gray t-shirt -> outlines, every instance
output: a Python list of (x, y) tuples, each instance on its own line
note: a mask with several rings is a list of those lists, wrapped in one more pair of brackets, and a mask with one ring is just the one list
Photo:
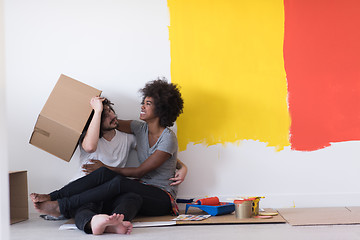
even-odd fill
[(148, 132), (148, 127), (147, 123), (135, 120), (131, 121), (131, 130), (134, 134), (137, 142), (137, 153), (140, 164), (142, 163), (151, 155), (157, 150), (158, 150), (171, 154), (170, 158), (164, 162), (161, 166), (143, 176), (141, 179), (144, 183), (156, 186), (168, 192), (175, 198), (177, 194), (177, 186), (169, 186), (173, 182), (168, 179), (174, 177), (176, 168), (178, 146), (177, 139), (173, 131), (166, 127), (155, 144), (151, 148), (149, 147)]

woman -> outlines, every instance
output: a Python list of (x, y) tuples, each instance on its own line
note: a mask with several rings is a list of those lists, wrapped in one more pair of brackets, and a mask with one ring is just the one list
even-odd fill
[[(132, 227), (130, 222), (137, 214), (150, 215), (154, 216), (172, 213), (177, 214), (177, 208), (174, 200), (177, 193), (177, 186), (172, 184), (171, 178), (173, 178), (176, 168), (178, 146), (176, 136), (168, 127), (172, 126), (177, 118), (183, 112), (183, 101), (178, 87), (174, 84), (168, 83), (163, 79), (159, 79), (146, 84), (141, 91), (143, 95), (140, 117), (144, 122), (118, 120), (119, 124), (118, 129), (125, 132), (134, 134), (137, 141), (137, 149), (140, 166), (130, 168), (108, 168), (102, 167), (88, 175), (69, 184), (57, 191), (53, 192), (49, 195), (37, 195), (39, 200), (35, 205), (39, 212), (51, 215), (70, 215), (70, 212), (78, 209), (87, 204), (129, 195), (131, 198), (120, 199), (120, 210), (114, 215), (95, 214), (84, 219), (84, 231), (99, 234), (106, 232), (130, 233)], [(127, 179), (127, 177), (139, 178), (140, 181)], [(129, 221), (122, 221), (124, 218)]]

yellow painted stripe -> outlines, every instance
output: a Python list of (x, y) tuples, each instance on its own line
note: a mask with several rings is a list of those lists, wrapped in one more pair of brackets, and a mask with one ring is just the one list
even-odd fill
[(273, 146), (280, 150), (289, 145), (289, 133), (290, 119), (287, 106), (287, 86), (283, 58), (284, 20), (284, 8), (282, 0), (178, 0), (168, 0), (170, 16), (171, 76), (172, 82), (180, 84), (186, 107), (177, 122), (179, 146), (180, 150), (184, 150), (189, 142), (210, 145), (248, 139), (257, 140), (268, 143), (268, 146)]

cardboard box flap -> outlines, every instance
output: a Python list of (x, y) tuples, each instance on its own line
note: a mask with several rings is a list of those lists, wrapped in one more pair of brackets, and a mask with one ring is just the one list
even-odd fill
[(28, 209), (28, 196), (27, 175), (27, 171), (20, 171), (16, 172), (9, 172), (9, 187), (10, 209), (10, 222), (11, 224), (26, 220), (29, 216)]
[(40, 114), (41, 115), (47, 118), (55, 121), (59, 124), (72, 129), (81, 134), (86, 123), (92, 111), (89, 103), (91, 98), (94, 96), (100, 96), (101, 91), (78, 81), (62, 74), (59, 79), (54, 88)]
[(57, 122), (51, 120), (44, 116), (40, 115), (38, 118), (37, 123), (32, 134), (31, 139), (31, 144), (32, 144), (60, 158), (66, 161), (70, 161), (73, 154), (76, 149), (80, 134), (79, 132), (72, 129), (66, 127), (62, 125)]

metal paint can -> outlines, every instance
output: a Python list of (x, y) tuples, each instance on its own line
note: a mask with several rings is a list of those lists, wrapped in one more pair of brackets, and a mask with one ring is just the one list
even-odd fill
[(253, 208), (252, 206), (253, 215), (255, 216), (259, 215), (259, 205), (260, 197), (254, 197), (253, 202)]
[(234, 201), (235, 207), (235, 214), (236, 218), (240, 219), (251, 218), (253, 214), (253, 209), (252, 211), (253, 205), (253, 200), (251, 199), (245, 199), (241, 200), (236, 200)]

